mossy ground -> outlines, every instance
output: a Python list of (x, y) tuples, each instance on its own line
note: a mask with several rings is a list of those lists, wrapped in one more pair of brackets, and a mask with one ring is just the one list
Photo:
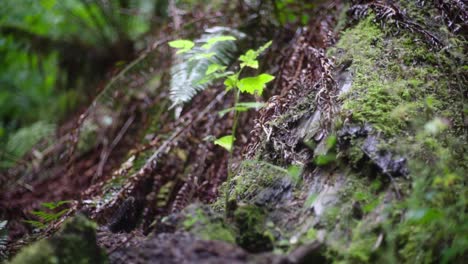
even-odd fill
[(103, 251), (96, 245), (96, 224), (90, 221), (81, 215), (77, 215), (72, 219), (65, 223), (61, 231), (56, 235), (51, 238), (38, 241), (22, 250), (12, 261), (11, 264), (35, 263), (39, 264), (72, 263), (107, 263), (106, 257)]
[[(429, 46), (419, 34), (407, 31), (395, 32), (391, 25), (382, 26), (385, 22), (376, 22), (375, 17), (371, 14), (344, 32), (335, 47), (329, 50), (328, 55), (335, 57), (337, 66), (351, 62), (349, 70), (352, 74), (352, 89), (341, 96), (343, 119), (356, 124), (370, 124), (383, 139), (380, 148), (397, 153), (408, 159), (409, 177), (393, 179), (378, 170), (360, 170), (363, 151), (359, 146), (359, 140), (350, 142), (351, 146), (346, 152), (338, 150), (336, 164), (322, 170), (341, 169), (346, 176), (346, 182), (339, 192), (339, 201), (326, 209), (324, 215), (311, 226), (307, 223), (314, 222), (315, 215), (301, 209), (288, 215), (296, 215), (299, 221), (293, 229), (280, 229), (280, 238), (290, 244), (274, 243), (284, 253), (301, 243), (307, 243), (318, 239), (320, 231), (326, 231), (323, 241), (327, 246), (327, 255), (330, 261), (336, 263), (436, 263), (461, 263), (468, 251), (466, 212), (468, 194), (464, 188), (467, 162), (463, 114), (466, 108), (463, 93), (460, 89), (459, 76), (463, 73), (465, 64), (460, 39), (447, 33), (443, 43), (449, 43), (445, 50)], [(253, 196), (284, 176), (273, 171), (263, 170), (249, 170), (244, 168), (240, 170), (229, 184), (230, 198), (251, 205)], [(418, 23), (427, 23), (434, 11), (422, 10), (415, 19)], [(294, 112), (271, 121), (278, 126), (295, 118)], [(301, 233), (300, 242), (293, 246), (287, 238)], [(298, 188), (303, 192), (308, 190), (308, 182)], [(415, 16), (418, 10), (412, 9), (408, 14)], [(448, 32), (439, 26), (439, 33)], [(296, 116), (302, 116), (299, 108)], [(314, 108), (306, 107), (307, 112)], [(396, 188), (401, 196), (397, 195)]]
[(227, 225), (223, 221), (222, 217), (216, 215), (216, 213), (211, 212), (208, 208), (201, 206), (195, 204), (188, 207), (185, 211), (186, 211), (184, 220), (182, 222), (182, 226), (184, 230), (188, 231), (205, 240), (217, 240), (235, 244), (235, 231)]
[[(239, 203), (245, 202), (247, 203), (251, 203), (258, 193), (264, 189), (269, 188), (282, 179), (290, 177), (287, 170), (267, 162), (251, 160), (247, 160), (242, 162), (237, 171), (236, 174), (229, 183), (224, 183), (222, 187), (220, 188), (221, 192), (220, 196), (213, 205), (213, 208), (218, 211), (224, 210), (226, 195), (230, 195), (228, 200), (233, 200)], [(227, 184), (229, 188), (225, 188)], [(227, 189), (229, 193), (225, 193)]]
[(455, 124), (459, 126), (461, 122), (459, 113), (463, 108), (457, 97), (461, 96), (450, 85), (451, 59), (442, 51), (433, 50), (414, 34), (404, 33), (390, 37), (391, 32), (385, 31), (375, 22), (375, 16), (369, 16), (354, 27), (344, 32), (336, 46), (328, 54), (337, 57), (337, 65), (351, 61), (350, 71), (354, 74), (351, 92), (342, 95), (344, 113), (352, 115), (352, 120), (356, 122), (369, 123), (387, 135), (394, 135), (404, 132), (408, 134), (409, 128), (413, 121), (421, 118), (420, 113), (430, 106), (436, 115), (449, 119)]
[[(359, 263), (386, 259), (387, 263), (409, 263), (458, 262), (465, 256), (468, 249), (468, 240), (460, 236), (467, 233), (466, 216), (466, 200), (467, 196), (462, 175), (466, 175), (466, 150), (463, 120), (464, 99), (454, 80), (462, 70), (453, 68), (459, 61), (459, 45), (449, 47), (450, 53), (434, 49), (427, 45), (415, 34), (407, 32), (394, 33), (381, 27), (371, 15), (344, 33), (334, 49), (328, 53), (337, 57), (338, 64), (348, 61), (352, 61), (353, 84), (350, 92), (342, 96), (344, 114), (351, 117), (352, 122), (369, 123), (389, 139), (385, 148), (402, 154), (409, 159), (410, 179), (402, 191), (405, 195), (400, 201), (394, 200), (387, 204), (379, 216), (387, 218), (372, 229), (368, 228), (370, 218), (365, 217), (361, 220), (349, 218), (341, 210), (339, 222), (346, 224), (352, 235), (340, 243), (335, 240), (330, 247), (333, 261), (355, 262)], [(362, 208), (368, 208), (364, 214), (372, 214), (372, 208), (379, 204), (374, 202), (384, 199), (377, 193), (368, 193), (368, 185), (353, 189), (351, 196), (345, 199), (346, 203), (340, 206), (342, 210), (356, 202), (356, 198), (372, 202)], [(344, 154), (349, 157), (351, 162), (359, 158), (360, 150)], [(379, 236), (385, 237), (385, 244), (376, 247)], [(418, 21), (428, 21), (423, 11)], [(447, 37), (446, 42), (455, 43), (453, 39)], [(418, 11), (412, 10), (411, 15)]]
[[(382, 28), (386, 21), (376, 22), (374, 16), (370, 15), (342, 33), (339, 42), (327, 54), (336, 58), (336, 66), (351, 63), (352, 89), (341, 96), (342, 110), (338, 118), (350, 123), (369, 124), (384, 138), (385, 145), (380, 147), (402, 155), (408, 159), (409, 177), (395, 179), (396, 185), (382, 172), (365, 170), (359, 162), (364, 154), (357, 138), (346, 152), (333, 148), (336, 159), (322, 168), (312, 161), (306, 167), (308, 178), (296, 182), (285, 206), (280, 199), (270, 199), (259, 207), (257, 198), (267, 190), (280, 194), (273, 186), (290, 177), (285, 169), (261, 160), (241, 162), (233, 178), (222, 187), (220, 198), (211, 206), (215, 213), (206, 208), (195, 206), (186, 209), (180, 227), (206, 240), (219, 240), (238, 244), (251, 252), (270, 250), (285, 253), (300, 245), (319, 240), (326, 245), (326, 255), (331, 263), (462, 263), (468, 253), (468, 225), (466, 218), (467, 199), (466, 180), (468, 159), (466, 155), (466, 124), (462, 114), (466, 112), (462, 83), (458, 78), (461, 73), (466, 72), (466, 62), (462, 51), (463, 41), (430, 23), (434, 10), (417, 9), (406, 1), (402, 1), (408, 8), (408, 15), (420, 24), (430, 24), (430, 28), (438, 31), (448, 46), (444, 49), (436, 49), (424, 43), (420, 35), (404, 30), (395, 33), (391, 25)], [(332, 174), (344, 175), (345, 181), (340, 187), (335, 202), (325, 207), (325, 212), (319, 216), (314, 213), (311, 191), (314, 177), (327, 178), (316, 185), (334, 185), (336, 181)], [(311, 93), (286, 114), (270, 122), (274, 126), (283, 128), (286, 136), (289, 129), (295, 126), (298, 120), (316, 109), (314, 105), (315, 94)], [(57, 251), (52, 242), (41, 241), (19, 254), (13, 263), (26, 262), (33, 251), (38, 260), (55, 261)], [(92, 230), (87, 224), (83, 230), (78, 225), (65, 233), (73, 244), (83, 243), (75, 233), (88, 233)], [(143, 165), (147, 157), (144, 153), (136, 159), (133, 167), (135, 171)], [(269, 153), (273, 149), (263, 149), (255, 157), (271, 161)], [(226, 199), (232, 202), (231, 212), (224, 212)], [(65, 253), (74, 256), (64, 239)], [(401, 198), (395, 194), (396, 187), (401, 192)], [(275, 160), (283, 165), (285, 161)], [(117, 181), (117, 188), (123, 182)], [(87, 259), (86, 255), (77, 258)]]

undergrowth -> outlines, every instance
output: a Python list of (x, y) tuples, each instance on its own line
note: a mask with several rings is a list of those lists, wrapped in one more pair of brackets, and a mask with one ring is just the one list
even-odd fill
[[(463, 126), (463, 97), (453, 80), (461, 72), (454, 65), (463, 58), (459, 56), (461, 45), (449, 36), (448, 41), (452, 43), (447, 52), (431, 48), (414, 34), (403, 32), (396, 34), (390, 29), (382, 29), (375, 21), (372, 14), (344, 33), (336, 46), (328, 52), (337, 57), (337, 65), (351, 61), (352, 87), (349, 93), (342, 94), (343, 113), (354, 122), (373, 125), (386, 138), (390, 138), (385, 148), (405, 156), (408, 160), (410, 175), (408, 185), (399, 185), (405, 195), (401, 200), (387, 200), (377, 193), (363, 192), (369, 187), (363, 186), (342, 204), (339, 220), (344, 226), (336, 230), (347, 230), (353, 235), (330, 238), (329, 258), (338, 263), (370, 263), (374, 262), (397, 263), (462, 263), (468, 251), (468, 240), (465, 235), (468, 231), (466, 217), (467, 195), (464, 176), (467, 172), (466, 146)], [(359, 201), (363, 219), (357, 218), (350, 208)], [(377, 222), (371, 217), (376, 209), (382, 218)], [(345, 214), (346, 205), (350, 210)]]
[(60, 201), (56, 202), (50, 202), (42, 203), (43, 210), (39, 210), (31, 211), (30, 213), (40, 219), (39, 221), (35, 220), (25, 220), (25, 222), (37, 228), (42, 229), (46, 228), (49, 224), (57, 220), (66, 213), (68, 212), (69, 208), (61, 209), (64, 205), (70, 203), (72, 201)]

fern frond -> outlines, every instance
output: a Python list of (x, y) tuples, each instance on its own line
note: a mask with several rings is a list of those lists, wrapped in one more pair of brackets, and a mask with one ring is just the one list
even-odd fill
[(11, 166), (20, 158), (33, 148), (40, 140), (51, 136), (56, 129), (55, 125), (51, 124), (41, 121), (35, 123), (30, 126), (21, 128), (16, 132), (9, 138), (5, 148), (6, 153), (10, 158), (10, 160), (5, 160), (0, 162), (0, 167), (7, 167)]
[[(171, 108), (182, 105), (191, 100), (191, 98), (211, 84), (211, 81), (205, 82), (203, 79), (210, 64), (217, 64), (221, 66), (228, 66), (235, 58), (237, 51), (237, 45), (236, 41), (220, 41), (211, 45), (210, 42), (213, 38), (229, 35), (237, 38), (237, 40), (244, 38), (244, 34), (236, 30), (225, 27), (214, 27), (207, 30), (199, 39), (195, 40), (195, 47), (189, 51), (182, 54), (176, 55), (175, 62), (171, 69), (170, 96), (172, 103)], [(205, 54), (211, 54), (213, 55), (204, 57)], [(203, 45), (208, 48), (204, 50)]]
[(7, 228), (6, 229), (7, 221), (0, 221), (0, 262), (7, 257), (7, 251), (6, 253), (7, 248), (6, 246), (8, 241)]

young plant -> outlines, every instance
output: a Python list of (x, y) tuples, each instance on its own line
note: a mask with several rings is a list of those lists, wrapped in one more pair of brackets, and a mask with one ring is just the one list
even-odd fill
[(35, 227), (41, 229), (45, 228), (50, 223), (57, 220), (69, 210), (68, 208), (64, 209), (58, 211), (57, 209), (63, 205), (66, 204), (70, 203), (72, 201), (59, 201), (57, 202), (50, 202), (42, 203), (41, 206), (45, 209), (43, 210), (35, 211), (31, 211), (31, 213), (40, 219), (40, 221), (32, 220), (26, 220), (25, 222), (30, 224)]
[[(214, 62), (207, 67), (204, 78), (198, 83), (207, 83), (218, 79), (223, 78), (226, 91), (231, 91), (235, 93), (235, 99), (233, 107), (220, 111), (220, 115), (224, 115), (228, 112), (234, 111), (234, 119), (231, 134), (223, 136), (214, 140), (214, 144), (221, 146), (228, 151), (230, 155), (229, 162), (232, 162), (233, 148), (238, 122), (238, 116), (239, 112), (245, 111), (251, 108), (257, 108), (264, 105), (256, 102), (239, 102), (240, 93), (244, 93), (262, 95), (263, 90), (267, 83), (271, 82), (275, 77), (265, 72), (255, 76), (241, 77), (243, 70), (247, 68), (258, 69), (259, 67), (258, 56), (266, 50), (273, 43), (269, 41), (257, 50), (250, 49), (238, 58), (239, 62), (239, 69), (235, 72), (226, 71), (227, 67)], [(194, 43), (188, 40), (176, 40), (168, 43), (170, 46), (178, 49), (178, 54), (188, 52), (194, 47)], [(208, 48), (220, 41), (230, 41), (236, 38), (229, 36), (219, 36), (209, 40), (202, 47)], [(208, 53), (200, 53), (191, 58), (195, 60), (200, 58), (209, 59), (215, 55)], [(228, 175), (227, 182), (231, 181), (232, 175), (231, 166), (228, 164)], [(227, 206), (229, 199), (229, 195), (226, 195), (225, 205), (227, 214)]]

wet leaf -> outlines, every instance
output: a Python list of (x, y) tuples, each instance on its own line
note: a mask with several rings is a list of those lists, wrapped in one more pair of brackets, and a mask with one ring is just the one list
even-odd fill
[(259, 65), (258, 61), (256, 60), (257, 56), (257, 53), (253, 50), (248, 50), (245, 54), (240, 56), (239, 59), (242, 63), (240, 64), (241, 68), (246, 67), (255, 68), (253, 69), (258, 69)]
[(244, 78), (239, 81), (239, 88), (241, 92), (246, 92), (251, 94), (255, 94), (257, 92), (260, 96), (263, 92), (264, 86), (268, 83), (272, 81), (275, 77), (271, 75), (263, 73), (255, 77), (250, 77)]
[(218, 145), (224, 148), (230, 152), (232, 149), (233, 142), (233, 138), (232, 135), (226, 135), (228, 136), (224, 136), (214, 141), (214, 144)]
[(216, 55), (215, 51), (210, 53), (200, 53), (195, 55), (188, 60), (189, 61), (199, 60), (204, 59), (209, 59)]
[(228, 41), (235, 41), (236, 39), (235, 37), (231, 36), (216, 36), (218, 37), (209, 38), (205, 44), (200, 47), (204, 49), (209, 49), (215, 44), (219, 42)]
[(226, 85), (226, 90), (228, 91), (236, 87), (238, 79), (238, 75), (236, 74), (228, 76), (224, 82), (225, 87)]
[(219, 116), (224, 116), (225, 114), (234, 110), (241, 112), (244, 112), (248, 110), (253, 108), (258, 109), (264, 106), (266, 104), (259, 102), (241, 102), (237, 104), (236, 105), (236, 106), (222, 110), (218, 112)]
[(182, 40), (175, 40), (168, 43), (170, 47), (174, 48), (179, 49), (176, 54), (181, 54), (189, 51), (194, 47), (195, 43), (189, 40), (184, 40), (180, 39)]
[(224, 70), (228, 67), (217, 64), (212, 64), (210, 65), (209, 65), (206, 71), (206, 75), (209, 75), (216, 72), (221, 71), (226, 71)]

